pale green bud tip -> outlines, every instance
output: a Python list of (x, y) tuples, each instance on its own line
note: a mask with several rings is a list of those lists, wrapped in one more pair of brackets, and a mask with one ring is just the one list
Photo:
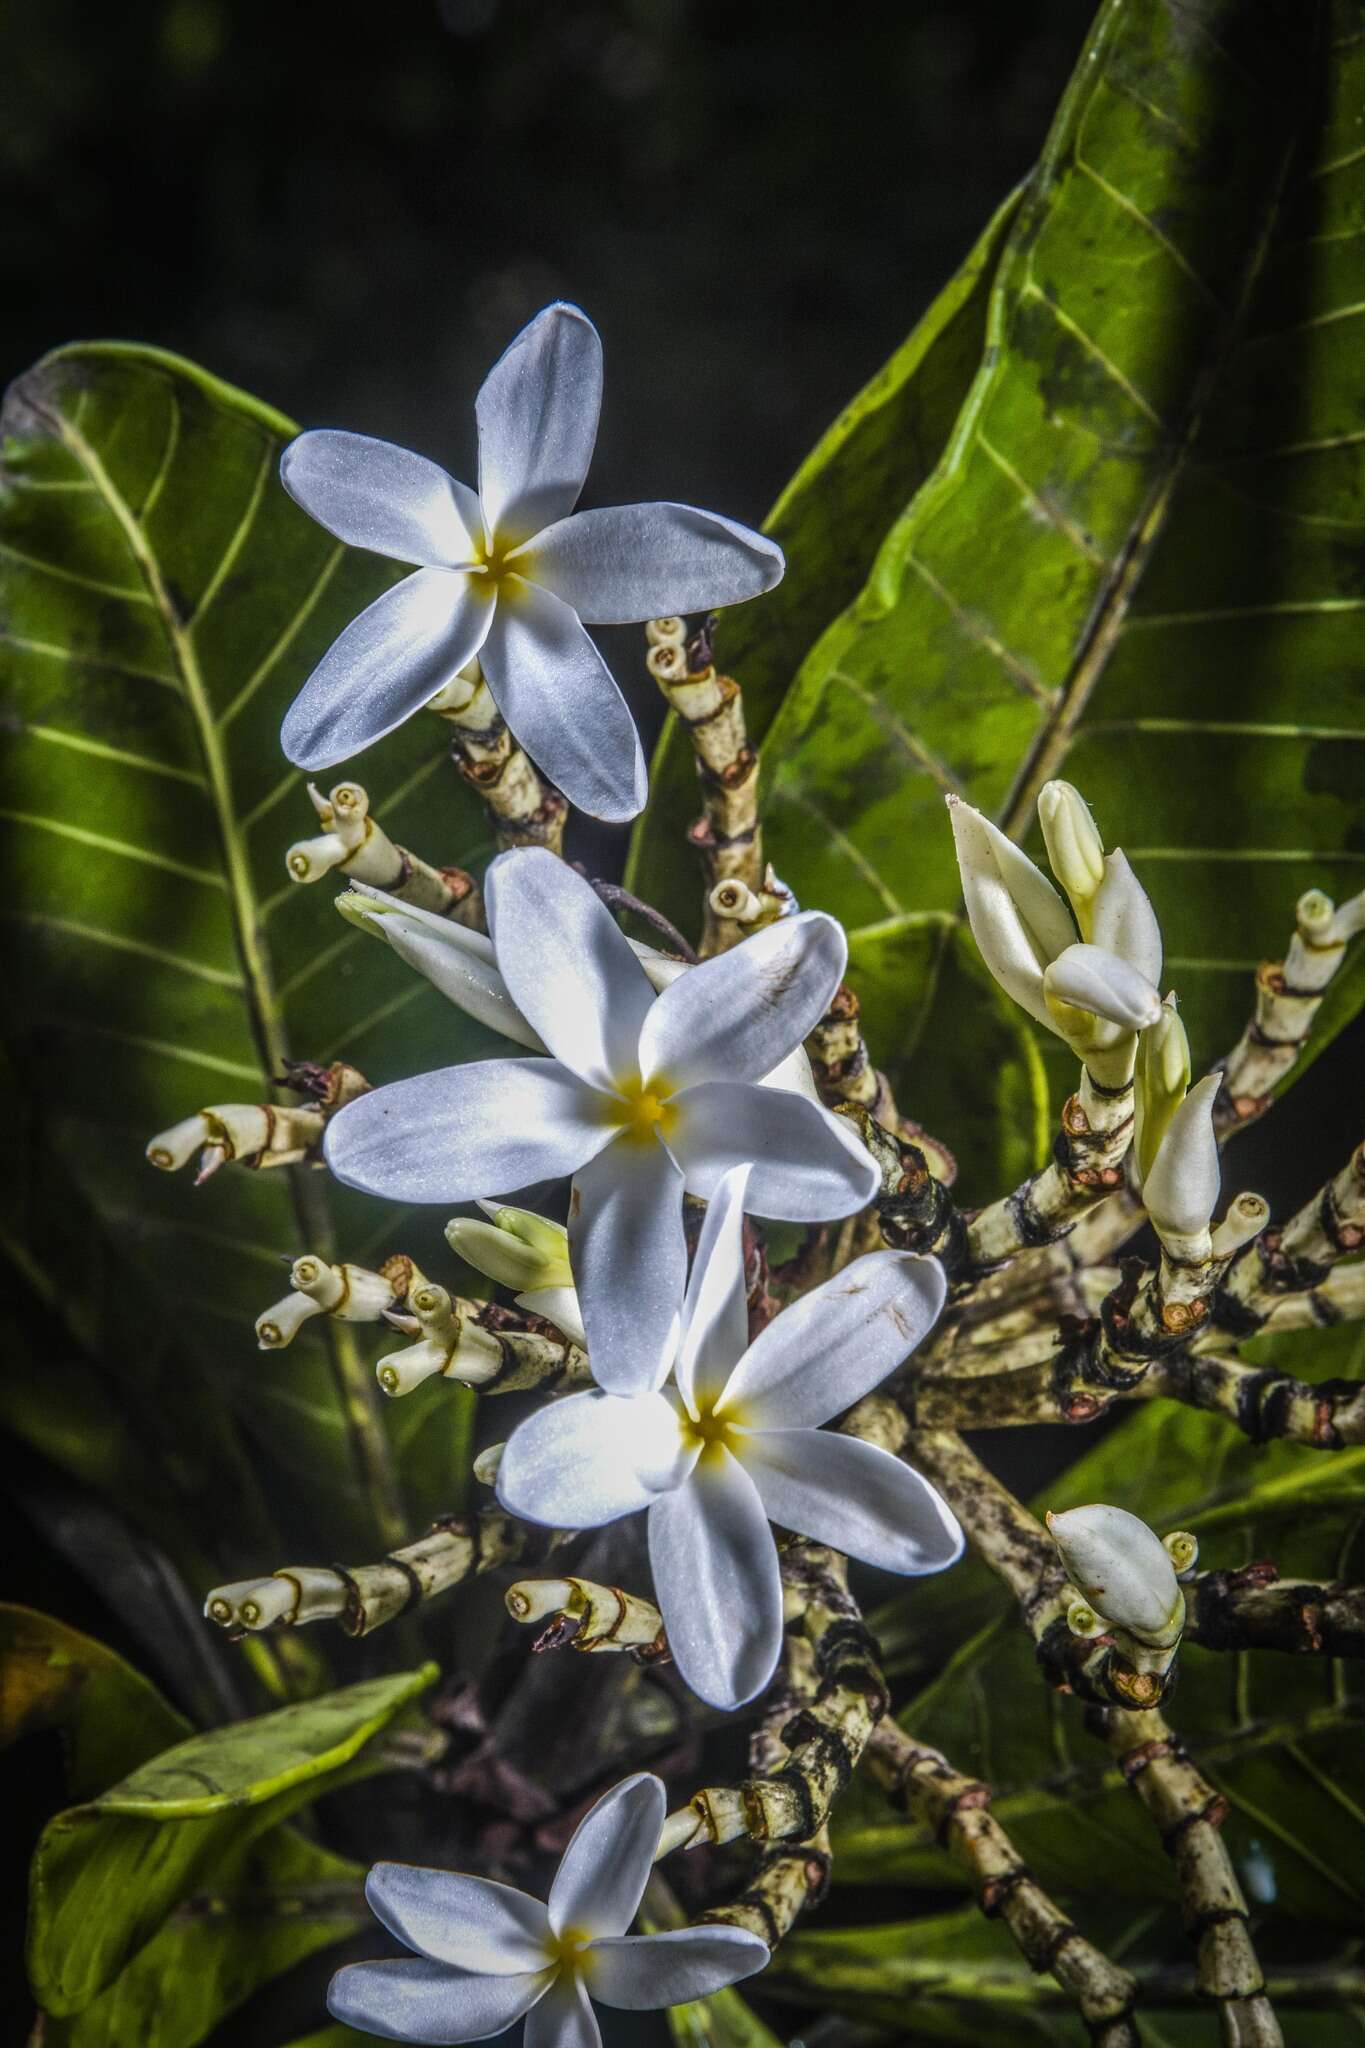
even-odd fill
[(1100, 887), (1105, 875), (1103, 843), (1090, 811), (1079, 792), (1067, 782), (1054, 780), (1045, 784), (1038, 797), (1038, 813), (1051, 869), (1075, 905), (1089, 901)]
[(1140, 1518), (1112, 1505), (1095, 1503), (1045, 1517), (1067, 1574), (1082, 1601), (1110, 1626), (1126, 1630), (1148, 1643), (1170, 1642), (1183, 1620), (1183, 1603), (1170, 1555), (1154, 1532)]
[(566, 1230), (525, 1210), (482, 1204), (494, 1220), (488, 1223), (466, 1218), (452, 1218), (446, 1229), (447, 1240), (453, 1250), (477, 1270), (520, 1293), (571, 1284)]
[(502, 1442), (487, 1447), (475, 1457), (472, 1468), (475, 1478), (480, 1484), (491, 1486), (495, 1484), (507, 1443)]

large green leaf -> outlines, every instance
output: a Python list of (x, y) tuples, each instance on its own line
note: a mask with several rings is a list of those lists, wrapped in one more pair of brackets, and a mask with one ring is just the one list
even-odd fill
[[(1285, 943), (1296, 895), (1312, 882), (1344, 895), (1362, 878), (1361, 538), (1365, 533), (1365, 358), (1357, 332), (1365, 296), (1364, 173), (1356, 132), (1365, 68), (1360, 0), (1246, 7), (1237, 0), (1107, 0), (992, 277), (986, 347), (943, 460), (887, 534), (864, 589), (808, 653), (765, 738), (767, 846), (801, 901), (836, 911), (851, 929), (958, 907), (958, 880), (941, 799), (956, 789), (1022, 835), (1041, 780), (1064, 771), (1088, 792), (1111, 839), (1122, 841), (1152, 890), (1199, 1061), (1226, 1050), (1247, 1013), (1250, 969)], [(905, 1084), (902, 1104), (930, 1122), (946, 1098), (922, 1092), (902, 1033), (872, 1048)], [(957, 1000), (935, 1006), (932, 1035), (967, 1047), (945, 1106), (969, 1085), (976, 1053)], [(968, 1147), (967, 1199), (997, 1194), (994, 1151)]]
[[(198, 1371), (210, 1366), (257, 1451), (284, 1464), (291, 1498), (313, 1508), (335, 1542), (363, 1532), (328, 1355), (336, 1330), (315, 1324), (283, 1358), (258, 1357), (250, 1323), (283, 1286), (281, 1256), (311, 1243), (372, 1264), (398, 1248), (440, 1266), (436, 1218), (391, 1218), (358, 1196), (339, 1199), (334, 1233), (320, 1174), (225, 1172), (201, 1191), (146, 1167), (146, 1137), (208, 1101), (269, 1099), (282, 1058), (349, 1056), (379, 1082), (483, 1048), (488, 1040), (390, 955), (335, 919), (329, 887), (295, 888), (285, 876), (284, 846), (316, 829), (303, 784), (278, 751), (279, 716), (330, 638), (394, 576), (392, 566), (343, 548), (292, 506), (275, 475), (290, 422), (190, 365), (153, 349), (97, 344), (60, 349), (17, 382), (6, 399), (0, 497), (0, 599), (9, 739), (0, 773), (0, 815), (8, 822), (4, 930), (15, 1008), (12, 1045), (30, 1158), (57, 1156), (99, 1218), (114, 1255), (152, 1276), (161, 1313), (141, 1342), (152, 1363), (192, 1346)], [(478, 809), (443, 762), (439, 726), (417, 720), (355, 767), (390, 832), (436, 862), (470, 863), (484, 845)], [(416, 1514), (451, 1504), (463, 1477), (467, 1403), (431, 1408), (408, 1463)], [(21, 1252), (50, 1271), (41, 1189), (15, 1223)], [(68, 1292), (84, 1276), (62, 1270)]]
[[(1044, 1883), (1084, 1891), (1092, 1881), (1096, 1841), (1106, 1840), (1106, 1882), (1117, 1896), (1168, 1897), (1171, 1872), (1149, 1823), (1085, 1730), (1083, 1709), (1039, 1684), (1031, 1641), (1002, 1591), (983, 1583), (979, 1568), (915, 1590), (885, 1632), (893, 1651), (960, 1607), (977, 1620), (996, 1610), (904, 1710), (904, 1725), (998, 1788), (997, 1811)], [(1314, 1657), (1212, 1653), (1189, 1643), (1169, 1717), (1232, 1807), (1226, 1835), (1240, 1864), (1264, 1869), (1278, 1911), (1331, 1926), (1356, 1924), (1365, 1905), (1365, 1824), (1357, 1753), (1365, 1696), (1358, 1670)], [(1269, 1556), (1284, 1576), (1326, 1581), (1358, 1578), (1365, 1563), (1365, 1446), (1328, 1455), (1294, 1444), (1254, 1446), (1221, 1419), (1162, 1402), (1133, 1414), (1058, 1479), (1034, 1506), (1058, 1509), (1097, 1499), (1128, 1507), (1158, 1528), (1189, 1527), (1201, 1537), (1201, 1567), (1233, 1566)], [(835, 1867), (844, 1879), (939, 1884), (963, 1881), (921, 1830), (886, 1823), (869, 1794), (851, 1817)], [(1365, 1374), (1365, 1337), (1343, 1326), (1326, 1345), (1321, 1332), (1273, 1340), (1276, 1362), (1307, 1375)]]
[(189, 1734), (189, 1724), (145, 1678), (104, 1645), (48, 1615), (9, 1604), (0, 1605), (0, 1749), (44, 1729), (59, 1728), (63, 1737), (68, 1790), (77, 1800), (91, 1797)]
[(438, 1673), (430, 1667), (373, 1680), (191, 1739), (156, 1756), (97, 1797), (60, 1815), (46, 1827), (34, 1859), (30, 1899), (29, 1968), (35, 1994), (43, 2008), (62, 2016), (81, 2012), (112, 1984), (184, 1901), (244, 1876), (247, 1853), (297, 1807), (340, 1782), (384, 1766), (382, 1754), (369, 1749), (374, 1739)]
[[(775, 593), (724, 615), (720, 659), (743, 682), (747, 729), (753, 742), (761, 742), (809, 646), (857, 595), (884, 535), (938, 460), (974, 374), (982, 345), (991, 277), (1021, 197), (1016, 191), (1000, 207), (958, 273), (938, 294), (908, 338), (834, 422), (777, 500), (764, 525), (787, 553), (788, 571)], [(627, 880), (687, 930), (697, 922), (698, 878), (682, 837), (699, 804), (690, 738), (670, 716), (651, 765), (650, 799), (633, 838)]]

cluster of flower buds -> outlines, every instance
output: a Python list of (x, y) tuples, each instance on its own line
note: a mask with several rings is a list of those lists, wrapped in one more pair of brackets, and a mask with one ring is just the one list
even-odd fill
[(417, 1339), (413, 1344), (379, 1359), (375, 1372), (383, 1392), (396, 1398), (410, 1393), (427, 1380), (439, 1375), (473, 1387), (492, 1378), (503, 1366), (503, 1352), (496, 1336), (481, 1327), (468, 1311), (477, 1304), (457, 1303), (446, 1289), (425, 1279), (408, 1291), (405, 1313), (387, 1312), (385, 1320)]
[(1016, 1003), (1088, 1061), (1109, 1052), (1127, 1059), (1132, 1035), (1152, 1025), (1160, 1015), (1161, 935), (1151, 904), (1121, 850), (1106, 855), (1086, 804), (1069, 784), (1053, 781), (1040, 792), (1039, 812), (1050, 862), (1070, 901), (1072, 913), (1037, 866), (982, 814), (953, 796), (948, 801), (969, 921), (983, 958), (995, 978)]
[(513, 1290), (518, 1307), (547, 1319), (580, 1344), (587, 1343), (569, 1259), (568, 1233), (563, 1226), (525, 1209), (480, 1200), (479, 1204), (490, 1221), (458, 1217), (447, 1223), (445, 1235), (453, 1251), (478, 1271)]
[(290, 1267), (291, 1291), (259, 1316), (255, 1326), (259, 1348), (266, 1350), (282, 1349), (291, 1343), (306, 1320), (321, 1315), (348, 1322), (379, 1322), (422, 1280), (410, 1259), (401, 1254), (390, 1257), (378, 1271), (347, 1263), (333, 1264), (310, 1252), (294, 1260)]
[(1045, 1517), (1071, 1585), (1066, 1617), (1071, 1633), (1085, 1639), (1111, 1636), (1137, 1672), (1160, 1675), (1170, 1668), (1185, 1624), (1185, 1600), (1179, 1581), (1193, 1571), (1198, 1555), (1198, 1541), (1190, 1532), (1174, 1532), (1161, 1540), (1144, 1521), (1124, 1510), (1107, 1504), (1091, 1504)]

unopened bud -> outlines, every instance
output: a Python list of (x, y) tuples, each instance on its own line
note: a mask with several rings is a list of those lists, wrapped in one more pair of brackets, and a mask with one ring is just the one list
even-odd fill
[(480, 1202), (490, 1222), (454, 1217), (446, 1227), (447, 1242), (467, 1263), (499, 1283), (517, 1290), (572, 1286), (567, 1232), (563, 1226), (525, 1210), (493, 1203)]
[(505, 1441), (487, 1447), (474, 1458), (472, 1468), (474, 1476), (479, 1483), (490, 1487), (495, 1485), (506, 1446)]
[(1093, 1504), (1045, 1517), (1067, 1574), (1082, 1599), (1109, 1628), (1122, 1631), (1147, 1648), (1169, 1649), (1177, 1642), (1184, 1623), (1184, 1603), (1170, 1555), (1156, 1534), (1139, 1517), (1109, 1504)]
[(1134, 1162), (1136, 1183), (1140, 1191), (1150, 1171), (1169, 1125), (1188, 1090), (1191, 1068), (1188, 1039), (1172, 993), (1166, 996), (1159, 1019), (1139, 1037), (1134, 1082)]
[(1121, 849), (1117, 849), (1105, 859), (1103, 880), (1092, 902), (1090, 939), (1125, 962), (1152, 984), (1160, 985), (1163, 963), (1163, 945), (1160, 927), (1150, 900)]
[(1155, 987), (1139, 971), (1098, 945), (1074, 944), (1066, 948), (1046, 969), (1043, 980), (1051, 1027), (1067, 1038), (1075, 1036), (1078, 1028), (1066, 1012), (1076, 1011), (1134, 1033), (1156, 1023), (1161, 1013), (1161, 999)]
[(1043, 976), (1051, 962), (1073, 945), (1076, 936), (1070, 915), (1057, 892), (1027, 856), (979, 812), (956, 797), (949, 797), (948, 806), (969, 921), (986, 966), (1007, 993), (1041, 1024), (1054, 1031), (1058, 1028), (1045, 1000)]
[(1143, 1201), (1154, 1226), (1163, 1238), (1194, 1239), (1208, 1228), (1220, 1191), (1219, 1151), (1213, 1125), (1213, 1110), (1220, 1084), (1219, 1074), (1206, 1077), (1190, 1090), (1172, 1116), (1142, 1186)]
[(431, 982), (440, 993), (479, 1022), (535, 1052), (545, 1052), (543, 1041), (517, 1008), (496, 965), (493, 943), (487, 936), (413, 904), (399, 902), (359, 880), (336, 901), (344, 916), (358, 927), (385, 940), (400, 959)]
[(1083, 937), (1090, 939), (1090, 907), (1105, 875), (1103, 843), (1087, 804), (1074, 787), (1065, 781), (1053, 780), (1044, 785), (1038, 796), (1038, 815), (1052, 871), (1069, 898)]

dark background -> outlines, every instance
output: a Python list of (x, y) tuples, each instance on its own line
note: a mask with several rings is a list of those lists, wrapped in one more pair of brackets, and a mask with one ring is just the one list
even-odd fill
[[(177, 349), (309, 425), (341, 425), (411, 445), (473, 479), (473, 396), (485, 369), (522, 323), (550, 298), (576, 299), (603, 331), (607, 397), (590, 502), (670, 496), (756, 522), (824, 427), (893, 349), (1037, 153), (1090, 21), (1090, 0), (856, 0), (838, 7), (758, 0), (332, 0), (13, 0), (0, 11), (0, 373), (6, 381), (48, 349), (72, 339), (127, 338)], [(24, 1861), (43, 1815), (60, 1802), (56, 1752), (25, 1744), (10, 1820), (0, 2039), (22, 2041), (30, 2015), (18, 1950)], [(131, 1650), (118, 1620), (13, 1508), (0, 1514), (0, 1597), (20, 1597)], [(1229, 1181), (1297, 1202), (1338, 1161), (1338, 1136), (1274, 1168), (1262, 1128), (1239, 1149)], [(1303, 1091), (1326, 1101), (1327, 1071), (1345, 1077), (1343, 1048)], [(655, 692), (634, 691), (641, 713), (653, 716)]]

